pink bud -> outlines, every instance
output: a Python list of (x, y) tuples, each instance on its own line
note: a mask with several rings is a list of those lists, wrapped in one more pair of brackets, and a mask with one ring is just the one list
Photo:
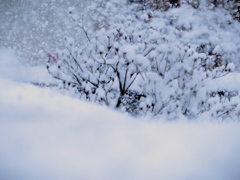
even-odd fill
[(47, 56), (53, 60), (54, 62), (58, 62), (57, 61), (56, 57), (49, 53), (47, 53)]

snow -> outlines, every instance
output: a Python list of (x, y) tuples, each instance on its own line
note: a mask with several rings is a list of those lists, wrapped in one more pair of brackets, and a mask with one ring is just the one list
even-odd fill
[[(25, 67), (24, 74), (35, 75), (29, 68), (18, 64), (17, 57), (7, 50), (1, 50), (0, 81), (0, 179), (23, 180), (57, 180), (96, 179), (101, 180), (123, 179), (152, 180), (156, 179), (173, 180), (224, 180), (228, 179), (236, 180), (240, 178), (239, 166), (240, 158), (239, 154), (240, 146), (240, 124), (236, 122), (211, 122), (206, 119), (187, 121), (183, 118), (173, 122), (167, 122), (163, 119), (156, 121), (148, 119), (134, 119), (127, 116), (100, 106), (84, 102), (59, 94), (48, 89), (39, 88), (25, 82), (27, 78), (20, 73), (18, 77), (8, 75), (18, 68), (17, 63), (21, 68)], [(4, 62), (9, 56), (13, 57)]]
[(0, 77), (6, 79), (7, 79), (24, 82), (39, 83), (50, 84), (58, 82), (54, 79), (53, 79), (51, 75), (47, 73), (47, 69), (45, 67), (41, 66), (36, 66), (34, 67), (22, 64), (23, 60), (15, 54), (13, 50), (5, 48), (0, 48)]
[[(44, 63), (44, 58), (47, 52), (52, 52), (57, 47), (63, 46), (65, 44), (64, 39), (65, 36), (74, 37), (76, 34), (82, 42), (85, 37), (82, 31), (77, 28), (72, 20), (68, 15), (68, 7), (74, 7), (79, 10), (79, 9), (83, 12), (85, 12), (83, 7), (86, 6), (86, 3), (90, 3), (91, 0), (85, 0), (77, 1), (79, 0), (58, 1), (52, 0), (46, 1), (21, 0), (17, 1), (1, 1), (0, 6), (0, 17), (1, 21), (0, 32), (0, 46), (10, 47), (19, 52), (24, 56), (26, 61), (30, 62), (32, 64), (40, 64)], [(84, 24), (87, 26), (87, 23)]]
[[(115, 0), (107, 3), (105, 10), (97, 6), (96, 1), (72, 0), (66, 2), (53, 0), (41, 3), (30, 0), (24, 0), (17, 2), (5, 2), (0, 5), (2, 17), (6, 17), (0, 27), (0, 180), (147, 180), (240, 180), (239, 168), (240, 164), (240, 125), (238, 121), (240, 109), (239, 100), (240, 78), (238, 73), (240, 68), (239, 53), (240, 48), (239, 23), (232, 20), (231, 16), (223, 9), (210, 11), (204, 8), (194, 9), (184, 5), (180, 8), (171, 9), (166, 12), (147, 12), (140, 16), (141, 20), (146, 22), (145, 26), (131, 18), (133, 9), (124, 8), (125, 1)], [(175, 108), (179, 116), (171, 115), (167, 120), (162, 117), (154, 120), (147, 117), (135, 119), (106, 107), (84, 102), (76, 98), (80, 96), (77, 89), (68, 89), (62, 92), (47, 87), (59, 84), (57, 80), (52, 77), (44, 66), (30, 66), (25, 63), (43, 64), (47, 53), (59, 48), (65, 43), (70, 47), (73, 53), (85, 54), (79, 48), (74, 46), (74, 41), (82, 45), (87, 41), (86, 37), (82, 28), (78, 28), (67, 14), (67, 9), (73, 13), (72, 17), (80, 20), (79, 24), (91, 32), (92, 21), (100, 22), (94, 29), (104, 27), (98, 34), (97, 40), (92, 39), (91, 44), (87, 45), (87, 52), (93, 53), (95, 48), (100, 52), (112, 53), (107, 60), (116, 65), (118, 60), (124, 62), (124, 55), (130, 61), (135, 61), (139, 68), (144, 69), (148, 66), (147, 53), (151, 59), (159, 59), (162, 63), (157, 65), (160, 73), (166, 74), (166, 66), (169, 61), (173, 62), (173, 69), (165, 79), (152, 73), (142, 73), (136, 78), (137, 82), (148, 76), (151, 82), (144, 87), (154, 92), (160, 87), (163, 91), (155, 97), (159, 101), (154, 105), (160, 109), (163, 103), (170, 102), (170, 106), (163, 114)], [(180, 76), (177, 71), (181, 69), (191, 71), (193, 64), (189, 60), (202, 56), (194, 54), (198, 46), (203, 53), (210, 52), (212, 47), (213, 53), (221, 55), (223, 59), (233, 61), (225, 68), (231, 73), (220, 78), (207, 80), (206, 84), (200, 83), (206, 76), (199, 71), (193, 73), (193, 81), (188, 81), (189, 88), (181, 90), (174, 77)], [(185, 103), (196, 117), (205, 108), (212, 108), (197, 119), (188, 119), (180, 114), (179, 103)], [(113, 76), (113, 93), (107, 96), (116, 96), (116, 90), (119, 83), (112, 70), (106, 71), (99, 79), (105, 82)], [(191, 87), (199, 91), (196, 96), (190, 100), (176, 102), (168, 100), (173, 96), (180, 97), (183, 93), (187, 98), (193, 93)], [(133, 35), (134, 44), (127, 38), (115, 43), (109, 35), (118, 36), (116, 29), (120, 29), (123, 36), (128, 37), (129, 33)], [(150, 111), (154, 96), (149, 96), (146, 101), (139, 103), (144, 112)], [(209, 93), (226, 90), (228, 94), (234, 92), (236, 96), (229, 97), (213, 96), (207, 100)], [(106, 91), (104, 87), (96, 89), (97, 101), (104, 101)], [(109, 41), (122, 56), (113, 58), (113, 48), (108, 50)], [(59, 60), (48, 70), (57, 70), (61, 64)], [(133, 77), (130, 72), (126, 79), (126, 85), (130, 84)], [(139, 85), (134, 83), (130, 90), (140, 91)], [(230, 114), (223, 121), (219, 118), (219, 114)], [(85, 91), (90, 92), (92, 86), (86, 82)], [(93, 54), (99, 62), (103, 61), (102, 57)], [(182, 58), (181, 64), (175, 63), (175, 59)], [(95, 66), (94, 62), (89, 62), (89, 68)], [(129, 70), (135, 73), (135, 68), (128, 66)], [(87, 2), (91, 4), (90, 8), (84, 6)], [(46, 84), (42, 88), (33, 85)], [(63, 94), (77, 95), (72, 98)], [(82, 17), (86, 13), (82, 21), (76, 17)], [(82, 61), (87, 61), (87, 53)], [(15, 52), (23, 55), (21, 59)], [(168, 120), (172, 118), (180, 117), (176, 120)], [(81, 14), (73, 12), (74, 8)], [(212, 73), (220, 73), (213, 69)], [(198, 106), (202, 101), (206, 104)], [(88, 77), (87, 72), (82, 78)], [(159, 45), (154, 45), (156, 39)], [(110, 106), (116, 105), (110, 101)], [(59, 52), (63, 57), (68, 56)], [(186, 83), (183, 79), (180, 83)], [(123, 74), (128, 71), (122, 70)], [(238, 71), (233, 73), (234, 68)], [(65, 79), (71, 81), (70, 77)], [(149, 46), (145, 47), (147, 42)]]

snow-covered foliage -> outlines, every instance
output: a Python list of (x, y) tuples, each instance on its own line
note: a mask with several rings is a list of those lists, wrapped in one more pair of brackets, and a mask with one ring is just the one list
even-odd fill
[(138, 3), (140, 4), (142, 9), (146, 9), (149, 8), (153, 10), (157, 10), (166, 11), (170, 9), (171, 8), (176, 8), (186, 4), (191, 6), (196, 9), (201, 8), (206, 8), (215, 10), (215, 9), (219, 8), (227, 10), (233, 18), (239, 21), (240, 21), (240, 1), (238, 0), (128, 0), (129, 2), (134, 3)]
[(50, 74), (63, 82), (62, 87), (69, 90), (73, 95), (79, 98), (117, 108), (124, 112), (128, 112), (133, 115), (138, 116), (150, 115), (152, 117), (166, 116), (170, 119), (175, 119), (182, 114), (190, 118), (197, 117), (206, 112), (214, 118), (238, 118), (240, 112), (238, 90), (236, 89), (230, 92), (225, 89), (216, 88), (212, 91), (207, 85), (215, 79), (219, 79), (239, 68), (240, 46), (240, 25), (232, 17), (228, 11), (223, 9), (195, 8), (187, 4), (182, 4), (180, 8), (172, 8), (165, 12), (139, 8), (139, 4), (125, 2), (116, 0), (108, 1), (101, 0), (93, 3), (88, 6), (90, 13), (91, 20), (95, 26), (95, 32), (87, 32), (77, 11), (70, 7), (69, 12), (70, 16), (85, 34), (87, 38), (85, 45), (79, 45), (70, 38), (66, 38), (66, 47), (61, 50), (57, 50), (55, 54), (49, 54), (47, 67)]

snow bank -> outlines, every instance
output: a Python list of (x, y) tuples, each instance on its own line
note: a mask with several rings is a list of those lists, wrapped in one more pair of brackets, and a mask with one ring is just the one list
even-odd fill
[(182, 121), (167, 123), (163, 120), (159, 122), (150, 122), (146, 119), (136, 120), (103, 107), (86, 103), (57, 94), (45, 89), (41, 89), (30, 85), (0, 79), (0, 179), (23, 180), (66, 180), (87, 179), (110, 180), (135, 179), (139, 180), (143, 179), (186, 180), (224, 180), (228, 179), (236, 180), (240, 178), (239, 166), (240, 162), (240, 143), (238, 139), (240, 135), (240, 127), (239, 123), (186, 122)]
[(6, 79), (7, 79), (24, 82), (38, 83), (53, 84), (57, 82), (56, 80), (51, 77), (48, 73), (46, 68), (43, 66), (37, 66), (33, 67), (33, 66), (24, 65), (21, 58), (11, 49), (4, 48), (0, 48), (0, 77)]

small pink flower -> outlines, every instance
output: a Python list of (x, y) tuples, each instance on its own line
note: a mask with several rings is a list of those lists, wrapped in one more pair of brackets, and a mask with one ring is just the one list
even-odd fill
[(58, 62), (57, 61), (56, 57), (49, 53), (47, 53), (47, 56), (53, 60), (54, 62)]

